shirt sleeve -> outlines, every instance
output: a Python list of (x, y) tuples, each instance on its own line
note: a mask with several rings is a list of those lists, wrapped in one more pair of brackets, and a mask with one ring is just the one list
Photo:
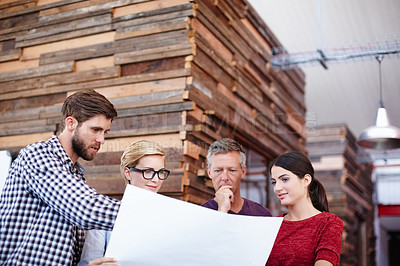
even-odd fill
[(330, 262), (334, 265), (339, 265), (340, 258), (341, 246), (343, 227), (343, 223), (341, 219), (335, 215), (328, 216), (328, 218), (322, 230), (319, 238), (319, 242), (316, 251), (316, 257), (315, 261), (321, 260), (325, 260)]
[(78, 265), (79, 266), (87, 266), (90, 261), (103, 257), (105, 252), (106, 244), (107, 244), (106, 235), (107, 231), (101, 230), (89, 230), (88, 232), (87, 230), (84, 246), (82, 251), (81, 260)]
[(218, 210), (218, 204), (214, 199), (210, 199), (210, 200), (203, 204), (202, 206), (210, 209), (217, 210)]
[(86, 184), (81, 174), (70, 169), (70, 164), (64, 162), (49, 152), (31, 152), (26, 153), (21, 165), (23, 177), (27, 185), (27, 190), (49, 206), (49, 208), (58, 213), (70, 222), (86, 230), (95, 229), (112, 230), (120, 205), (119, 201), (103, 195), (98, 194), (95, 190)]

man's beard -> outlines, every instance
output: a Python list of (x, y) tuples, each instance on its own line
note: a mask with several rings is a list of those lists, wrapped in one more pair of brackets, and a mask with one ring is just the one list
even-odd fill
[(94, 159), (95, 154), (90, 154), (88, 151), (89, 147), (87, 148), (86, 149), (85, 144), (83, 141), (80, 137), (80, 136), (77, 129), (75, 132), (75, 133), (72, 138), (72, 147), (74, 151), (78, 156), (87, 161), (90, 161)]

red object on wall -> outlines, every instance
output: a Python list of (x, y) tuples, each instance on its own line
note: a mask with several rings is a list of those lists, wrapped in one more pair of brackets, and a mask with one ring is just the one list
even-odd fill
[(400, 205), (379, 205), (379, 216), (400, 216)]

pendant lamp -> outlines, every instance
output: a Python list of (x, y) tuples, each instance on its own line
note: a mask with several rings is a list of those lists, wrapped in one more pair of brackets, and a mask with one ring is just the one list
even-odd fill
[(369, 127), (362, 132), (357, 143), (360, 146), (366, 148), (380, 150), (393, 149), (400, 148), (400, 129), (396, 127), (390, 125), (387, 115), (386, 110), (384, 107), (382, 97), (382, 86), (381, 63), (383, 59), (383, 56), (377, 56), (376, 58), (379, 63), (379, 70), (380, 92), (380, 106), (377, 113), (376, 122), (374, 126)]

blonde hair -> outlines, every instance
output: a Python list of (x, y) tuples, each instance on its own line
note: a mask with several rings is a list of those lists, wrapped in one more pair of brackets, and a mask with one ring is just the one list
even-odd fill
[(141, 140), (136, 142), (131, 143), (125, 150), (121, 157), (120, 171), (123, 178), (127, 185), (129, 180), (128, 181), (125, 177), (124, 171), (125, 167), (135, 167), (138, 163), (141, 158), (147, 155), (160, 155), (165, 156), (165, 152), (163, 148), (158, 144), (154, 142), (145, 140)]

